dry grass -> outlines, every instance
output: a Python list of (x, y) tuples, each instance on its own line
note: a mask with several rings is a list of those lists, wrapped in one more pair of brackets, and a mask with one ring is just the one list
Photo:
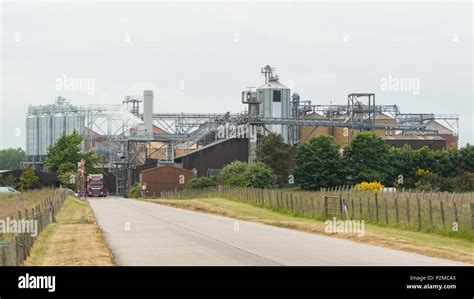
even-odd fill
[[(389, 227), (384, 227), (365, 223), (365, 234), (362, 238), (352, 234), (332, 234), (331, 236), (368, 244), (412, 252), (434, 257), (444, 258), (474, 264), (474, 242), (467, 240), (420, 232), (410, 231)], [(300, 230), (314, 233), (327, 235), (324, 230), (324, 222), (316, 220), (284, 214), (247, 204), (219, 198), (204, 198), (202, 199), (176, 200), (164, 199), (148, 199), (148, 201), (196, 211), (211, 213), (244, 220), (251, 221), (282, 227)]]
[(113, 257), (105, 242), (100, 229), (96, 223), (93, 213), (88, 203), (71, 197), (68, 197), (65, 201), (60, 211), (56, 217), (56, 222), (49, 225), (39, 236), (31, 251), (30, 257), (26, 260), (25, 265), (31, 266), (114, 266)]
[(47, 199), (54, 191), (50, 189), (44, 189), (40, 190), (37, 190), (19, 193), (13, 194), (0, 194), (0, 219), (4, 219), (8, 217), (18, 216), (18, 212), (24, 213), (25, 209), (28, 209), (29, 211), (41, 202)]

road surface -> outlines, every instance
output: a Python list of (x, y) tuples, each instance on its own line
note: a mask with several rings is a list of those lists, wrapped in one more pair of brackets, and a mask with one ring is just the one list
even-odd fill
[(125, 266), (197, 265), (228, 265), (259, 266), (288, 265), (294, 266), (303, 265), (325, 266), (404, 265), (463, 265), (457, 262), (429, 257), (417, 254), (358, 243), (352, 241), (276, 227), (219, 216), (185, 210), (162, 205), (115, 197), (105, 199), (91, 199), (90, 203), (98, 222), (113, 253), (117, 264)]

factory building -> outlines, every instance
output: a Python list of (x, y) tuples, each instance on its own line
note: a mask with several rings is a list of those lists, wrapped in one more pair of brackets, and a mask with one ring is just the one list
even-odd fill
[(210, 169), (221, 169), (226, 165), (236, 160), (244, 162), (248, 162), (249, 150), (249, 139), (245, 138), (232, 138), (217, 142), (217, 143), (205, 146), (182, 156), (175, 158), (176, 164), (186, 169), (191, 170), (195, 169), (198, 177), (207, 176)]
[(206, 176), (211, 172), (222, 168), (233, 161), (251, 162), (255, 160), (257, 151), (263, 137), (270, 132), (280, 134), (286, 144), (295, 145), (319, 136), (332, 136), (341, 147), (345, 147), (362, 131), (372, 131), (393, 146), (409, 145), (415, 148), (426, 146), (433, 149), (456, 147), (458, 142), (457, 129), (459, 117), (455, 115), (437, 115), (429, 113), (401, 113), (398, 106), (375, 104), (375, 93), (352, 93), (348, 95), (347, 104), (326, 105), (320, 101), (316, 104), (302, 98), (280, 82), (274, 68), (268, 65), (260, 69), (265, 78), (264, 84), (257, 88), (251, 87), (242, 92), (241, 102), (246, 106), (242, 113), (156, 113), (154, 107), (154, 91), (146, 90), (139, 96), (126, 96), (121, 105), (97, 105), (77, 106), (60, 97), (51, 105), (29, 107), (26, 117), (27, 138), (26, 149), (29, 164), (40, 165), (46, 156), (48, 147), (54, 144), (61, 134), (70, 134), (75, 130), (84, 136), (82, 150), (93, 150), (102, 157), (102, 165), (115, 183), (110, 185), (112, 194), (126, 194), (129, 188), (136, 183), (153, 182), (157, 185), (148, 191), (156, 193), (178, 189), (183, 186), (172, 186), (162, 180), (180, 173), (189, 179), (190, 175)]
[(180, 191), (185, 189), (187, 184), (194, 176), (193, 171), (188, 170), (181, 168), (169, 165), (164, 165), (156, 167), (147, 169), (140, 172), (139, 177), (140, 184), (147, 187), (143, 192), (145, 196), (160, 197), (161, 192), (175, 192)]

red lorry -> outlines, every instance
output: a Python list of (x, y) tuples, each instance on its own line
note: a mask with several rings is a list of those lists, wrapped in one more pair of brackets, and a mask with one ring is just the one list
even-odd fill
[(89, 197), (93, 197), (97, 196), (98, 197), (102, 197), (106, 196), (104, 179), (104, 175), (102, 174), (89, 174), (87, 177), (87, 194)]

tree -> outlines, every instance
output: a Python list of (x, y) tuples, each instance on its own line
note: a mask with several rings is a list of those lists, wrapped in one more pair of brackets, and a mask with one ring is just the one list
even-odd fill
[(364, 181), (377, 181), (386, 185), (393, 182), (388, 182), (393, 173), (390, 161), (390, 146), (383, 140), (372, 132), (361, 132), (351, 142), (344, 152), (344, 164), (351, 183), (358, 183)]
[(218, 181), (222, 184), (224, 185), (241, 186), (245, 186), (245, 179), (243, 175), (245, 170), (246, 170), (247, 164), (241, 161), (236, 160), (225, 166), (222, 170), (218, 177)]
[(459, 161), (458, 168), (462, 171), (470, 172), (474, 172), (474, 147), (473, 145), (467, 144), (466, 146), (462, 148), (458, 151), (459, 155)]
[(435, 162), (433, 166), (433, 171), (442, 177), (454, 177), (458, 174), (459, 162), (459, 151), (453, 148), (453, 149), (442, 150), (432, 151), (431, 153), (434, 158)]
[(294, 153), (293, 147), (285, 143), (281, 135), (272, 132), (265, 136), (262, 141), (257, 151), (257, 161), (261, 162), (269, 166), (277, 176), (286, 180), (288, 176), (289, 170), (293, 164), (293, 159)]
[(392, 183), (396, 187), (414, 188), (417, 180), (416, 173), (417, 166), (414, 163), (414, 158), (415, 152), (412, 147), (408, 145), (404, 145), (402, 148), (391, 147), (389, 155), (391, 174), (389, 179), (387, 183)]
[(189, 183), (189, 188), (192, 189), (203, 189), (205, 188), (217, 186), (217, 183), (215, 179), (207, 177), (201, 177), (199, 178), (193, 178)]
[(21, 162), (26, 160), (26, 154), (24, 150), (20, 148), (10, 148), (6, 149), (0, 150), (0, 169), (3, 170), (11, 170), (18, 169), (20, 168), (20, 164)]
[(93, 152), (81, 153), (80, 147), (83, 137), (75, 129), (71, 135), (62, 134), (55, 144), (49, 147), (45, 164), (49, 170), (58, 173), (58, 175), (76, 171), (78, 162), (83, 158), (86, 162), (86, 173), (96, 173), (101, 171), (96, 168), (100, 158)]
[(455, 188), (459, 191), (463, 192), (470, 191), (474, 191), (474, 172), (468, 172), (466, 171), (461, 173), (454, 178), (454, 182)]
[(31, 189), (36, 182), (38, 182), (39, 178), (36, 175), (34, 171), (31, 167), (26, 167), (23, 171), (23, 172), (19, 179), (19, 189), (22, 191), (26, 190)]
[(440, 190), (441, 182), (442, 179), (435, 173), (429, 170), (421, 169), (416, 170), (416, 175), (418, 179), (415, 185), (417, 189), (421, 190), (430, 191), (428, 190), (436, 191)]
[(77, 162), (81, 160), (82, 156), (80, 150), (80, 145), (83, 138), (75, 129), (71, 135), (62, 134), (58, 140), (53, 145), (48, 148), (47, 157), (45, 163), (48, 169), (48, 170), (59, 173), (63, 173), (68, 171), (72, 171), (76, 169)]
[(414, 152), (414, 157), (413, 155), (414, 163), (418, 169), (422, 169), (429, 170), (435, 172), (438, 168), (438, 162), (432, 150), (431, 150), (427, 147), (425, 146), (415, 151)]
[(60, 173), (58, 176), (59, 181), (60, 181), (62, 186), (71, 189), (76, 189), (76, 172), (74, 171), (67, 171)]
[(303, 143), (298, 146), (296, 154), (296, 160), (295, 179), (297, 184), (303, 189), (317, 189), (340, 185), (343, 181), (342, 157), (340, 151), (340, 149), (333, 137), (327, 136), (320, 136), (316, 138), (312, 138), (308, 143)]
[(265, 164), (261, 162), (254, 162), (249, 164), (239, 161), (234, 161), (224, 167), (219, 176), (218, 179), (219, 182), (224, 185), (244, 187), (248, 187), (265, 188), (275, 187), (276, 183), (276, 176), (271, 168)]
[(247, 165), (243, 175), (245, 183), (245, 187), (264, 188), (271, 188), (276, 186), (277, 177), (269, 166), (261, 162), (255, 162), (247, 164)]

